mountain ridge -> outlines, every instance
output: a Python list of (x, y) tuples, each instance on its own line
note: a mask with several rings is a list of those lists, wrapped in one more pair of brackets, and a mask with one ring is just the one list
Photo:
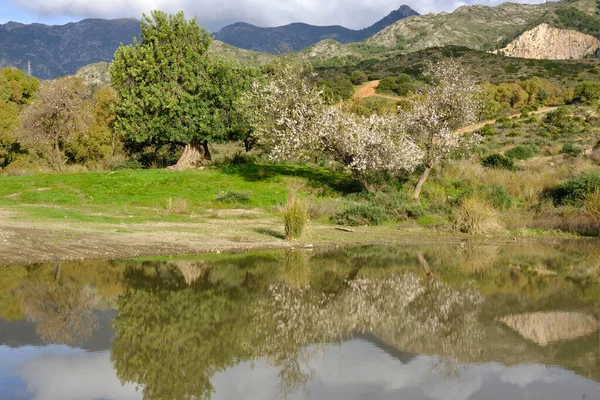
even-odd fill
[(224, 27), (214, 34), (216, 39), (239, 48), (256, 51), (275, 53), (287, 50), (300, 51), (323, 40), (332, 39), (342, 43), (360, 42), (373, 35), (382, 29), (402, 19), (419, 14), (407, 5), (403, 5), (391, 12), (383, 18), (366, 28), (355, 30), (338, 25), (319, 26), (299, 22), (273, 27), (261, 27), (243, 22), (238, 22)]

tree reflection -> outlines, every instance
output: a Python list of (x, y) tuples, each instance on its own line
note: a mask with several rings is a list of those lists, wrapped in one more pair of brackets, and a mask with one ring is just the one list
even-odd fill
[(15, 295), (27, 319), (35, 323), (38, 336), (46, 343), (72, 345), (89, 339), (97, 325), (97, 319), (93, 313), (92, 308), (94, 297), (91, 289), (78, 287), (68, 282), (60, 283), (61, 273), (61, 264), (57, 263), (53, 275), (53, 282), (24, 282), (15, 289)]
[[(288, 251), (279, 267), (279, 273), (256, 276), (250, 271), (246, 271), (246, 279), (235, 287), (210, 278), (211, 267), (206, 263), (172, 262), (132, 269), (125, 274), (132, 288), (118, 302), (120, 312), (115, 321), (115, 338), (112, 354), (112, 360), (121, 381), (138, 383), (146, 399), (176, 399), (209, 398), (214, 390), (211, 381), (214, 374), (244, 360), (266, 359), (280, 370), (281, 395), (287, 396), (305, 385), (313, 376), (311, 362), (323, 349), (322, 344), (347, 340), (357, 333), (371, 333), (387, 343), (396, 346), (425, 342), (434, 343), (444, 354), (452, 356), (458, 348), (476, 346), (475, 341), (479, 333), (476, 322), (481, 296), (469, 288), (453, 288), (435, 279), (418, 276), (409, 272), (372, 278), (361, 276), (359, 265), (350, 270), (314, 271), (309, 261), (310, 254), (300, 251)], [(258, 280), (271, 281), (271, 285), (255, 284)]]

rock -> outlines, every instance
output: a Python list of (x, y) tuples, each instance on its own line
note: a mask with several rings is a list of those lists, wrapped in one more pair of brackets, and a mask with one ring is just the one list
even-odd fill
[(535, 59), (582, 59), (597, 52), (600, 47), (600, 41), (593, 36), (584, 34), (575, 30), (561, 29), (554, 28), (545, 23), (525, 32), (514, 41), (509, 44), (504, 48), (496, 51), (496, 53), (500, 53), (510, 57), (515, 57)]

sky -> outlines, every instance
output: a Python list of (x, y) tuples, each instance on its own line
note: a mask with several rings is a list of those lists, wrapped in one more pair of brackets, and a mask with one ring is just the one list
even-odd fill
[[(304, 22), (317, 25), (341, 25), (354, 29), (364, 28), (374, 23), (403, 4), (407, 4), (421, 14), (445, 11), (450, 12), (463, 5), (481, 4), (494, 6), (503, 0), (321, 0), (130, 0), (0, 0), (0, 24), (10, 21), (25, 23), (63, 24), (87, 18), (140, 18), (142, 14), (157, 9), (170, 13), (183, 10), (187, 17), (196, 16), (199, 23), (213, 32), (230, 23), (241, 21), (261, 26), (274, 26), (283, 25), (293, 22)], [(520, 3), (543, 3), (543, 0), (511, 0)]]

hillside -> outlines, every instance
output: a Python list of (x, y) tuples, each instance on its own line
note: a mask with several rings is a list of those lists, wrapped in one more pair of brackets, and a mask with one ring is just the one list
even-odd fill
[(260, 27), (242, 22), (226, 26), (215, 34), (216, 39), (240, 48), (264, 52), (277, 53), (285, 51), (300, 51), (322, 40), (333, 39), (341, 43), (359, 42), (371, 36), (394, 23), (408, 17), (418, 15), (418, 13), (409, 7), (404, 5), (369, 27), (359, 30), (353, 30), (338, 25), (332, 26), (318, 26), (301, 23), (297, 23), (276, 27)]
[(511, 39), (527, 28), (532, 23), (559, 6), (556, 2), (536, 5), (505, 3), (495, 7), (477, 5), (460, 7), (451, 13), (429, 14), (405, 19), (386, 28), (367, 40), (369, 44), (389, 47), (400, 46), (409, 51), (416, 51), (431, 47), (451, 45), (462, 46), (483, 50), (490, 50)]
[(117, 19), (113, 20), (93, 19), (87, 19), (80, 22), (57, 26), (51, 26), (40, 24), (32, 24), (28, 25), (12, 22), (0, 26), (0, 66), (14, 66), (26, 71), (28, 67), (28, 62), (31, 62), (31, 74), (39, 78), (48, 79), (73, 74), (80, 68), (86, 65), (99, 62), (112, 60), (115, 51), (121, 42), (127, 44), (132, 43), (134, 37), (140, 35), (140, 22), (134, 19)]
[(341, 58), (341, 66), (337, 67), (317, 63), (316, 68), (320, 76), (325, 78), (332, 77), (340, 73), (350, 74), (354, 69), (378, 74), (383, 77), (396, 75), (404, 73), (418, 78), (421, 71), (428, 62), (435, 62), (440, 59), (450, 57), (454, 58), (458, 57), (460, 61), (471, 68), (477, 79), (494, 83), (507, 82), (525, 79), (535, 76), (541, 77), (555, 82), (563, 82), (568, 79), (572, 84), (579, 80), (590, 80), (597, 81), (600, 74), (600, 59), (566, 60), (543, 60), (516, 58), (512, 58), (481, 51), (455, 46), (435, 47), (382, 59), (367, 59), (361, 60), (349, 57), (345, 66)]

